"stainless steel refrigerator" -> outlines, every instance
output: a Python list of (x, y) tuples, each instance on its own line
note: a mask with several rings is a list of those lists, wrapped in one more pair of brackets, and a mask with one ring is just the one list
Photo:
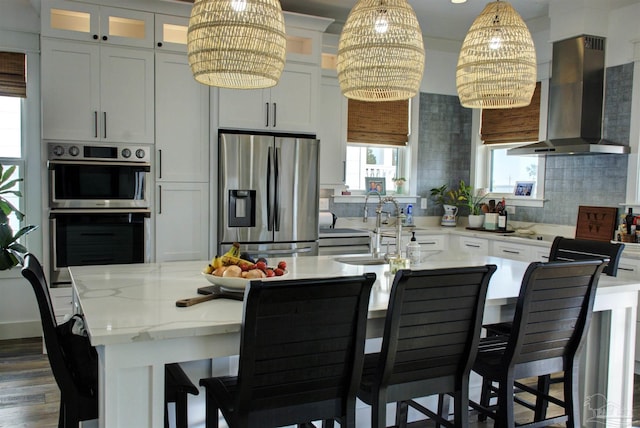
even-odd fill
[(302, 256), (318, 254), (319, 170), (319, 141), (313, 138), (275, 135), (256, 135), (241, 133), (219, 133), (219, 157), (218, 184), (219, 205), (218, 251), (220, 255), (228, 250), (233, 242), (239, 242), (242, 250), (255, 257)]

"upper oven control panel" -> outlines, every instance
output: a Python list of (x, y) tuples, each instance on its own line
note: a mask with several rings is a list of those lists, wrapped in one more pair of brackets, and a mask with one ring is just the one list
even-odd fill
[(146, 147), (118, 145), (92, 145), (73, 143), (64, 143), (52, 142), (48, 144), (48, 160), (98, 161), (131, 162), (139, 162), (146, 163), (150, 162), (150, 149)]

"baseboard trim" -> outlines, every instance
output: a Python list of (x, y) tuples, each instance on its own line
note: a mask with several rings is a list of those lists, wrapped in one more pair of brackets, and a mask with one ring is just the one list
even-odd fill
[(0, 340), (19, 339), (23, 338), (38, 337), (42, 337), (42, 329), (40, 321), (23, 321), (21, 322), (0, 323)]

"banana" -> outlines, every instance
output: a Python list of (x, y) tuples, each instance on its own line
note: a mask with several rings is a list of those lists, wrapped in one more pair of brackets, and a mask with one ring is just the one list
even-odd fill
[(232, 246), (224, 255), (225, 256), (229, 256), (239, 258), (240, 254), (240, 244), (236, 242), (234, 242)]
[(207, 274), (211, 274), (214, 270), (213, 266), (210, 264), (209, 264), (203, 269), (203, 273)]
[(216, 256), (212, 261), (211, 265), (213, 268), (213, 270), (223, 266), (222, 258), (220, 256)]
[(250, 267), (248, 266), (253, 266), (254, 263), (251, 262), (240, 258), (235, 256), (231, 256), (226, 254), (220, 258), (224, 266), (237, 265), (241, 267), (244, 266)]

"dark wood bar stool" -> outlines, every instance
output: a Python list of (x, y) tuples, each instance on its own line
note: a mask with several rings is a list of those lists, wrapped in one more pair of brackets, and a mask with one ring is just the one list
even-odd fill
[(361, 377), (369, 299), (372, 286), (376, 277), (374, 273), (359, 276), (281, 281), (252, 281), (245, 298), (238, 371), (237, 376), (226, 376), (201, 379), (199, 384), (206, 388), (206, 428), (218, 427), (218, 409), (222, 414), (230, 428), (247, 427), (265, 428), (297, 424), (300, 428), (321, 419), (326, 426), (332, 426), (335, 418), (344, 427), (355, 427), (355, 404), (357, 387)]
[[(78, 428), (81, 421), (98, 419), (98, 379), (97, 352), (86, 340), (86, 346), (71, 348), (61, 333), (61, 329), (67, 327), (63, 324), (57, 324), (48, 287), (41, 264), (33, 254), (27, 254), (21, 274), (29, 281), (34, 291), (40, 314), (44, 340), (47, 350), (47, 354), (53, 374), (61, 394), (58, 428)], [(167, 364), (165, 368), (165, 426), (169, 426), (166, 407), (168, 402), (176, 402), (176, 428), (187, 428), (187, 415), (186, 410), (187, 394), (197, 395), (199, 391), (186, 375), (179, 364)], [(90, 367), (76, 367), (76, 361), (85, 361)], [(87, 358), (78, 359), (74, 353), (83, 352)]]
[[(358, 392), (358, 398), (371, 406), (372, 418), (371, 426), (375, 428), (386, 427), (386, 405), (390, 402), (397, 402), (396, 425), (406, 428), (408, 408), (413, 408), (446, 426), (468, 427), (468, 400), (469, 374), (477, 349), (487, 289), (490, 277), (497, 270), (495, 265), (488, 266), (414, 271), (406, 270), (399, 271), (394, 278), (385, 323), (381, 352), (365, 355), (365, 365), (361, 383)], [(450, 394), (454, 400), (454, 424), (447, 421), (448, 409), (443, 409), (441, 401), (438, 411), (433, 412), (412, 399), (440, 394)]]
[[(578, 394), (578, 380), (579, 362), (577, 356), (582, 346), (591, 318), (597, 283), (606, 263), (601, 260), (588, 261), (533, 263), (529, 266), (523, 279), (510, 334), (505, 336), (492, 336), (481, 340), (473, 370), (483, 377), (483, 387), (480, 403), (470, 402), (471, 406), (480, 412), (480, 420), (488, 416), (496, 421), (496, 427), (515, 427), (514, 406), (516, 402), (530, 407), (524, 402), (514, 397), (514, 385), (519, 390), (528, 392), (536, 396), (533, 422), (517, 426), (540, 427), (563, 422), (569, 427), (580, 426)], [(548, 374), (563, 372), (564, 392), (563, 401), (548, 395)], [(545, 405), (548, 401), (564, 408), (564, 414), (547, 419)], [(517, 381), (528, 377), (539, 377), (537, 388), (531, 388)], [(496, 405), (489, 405), (494, 396), (497, 400)]]

